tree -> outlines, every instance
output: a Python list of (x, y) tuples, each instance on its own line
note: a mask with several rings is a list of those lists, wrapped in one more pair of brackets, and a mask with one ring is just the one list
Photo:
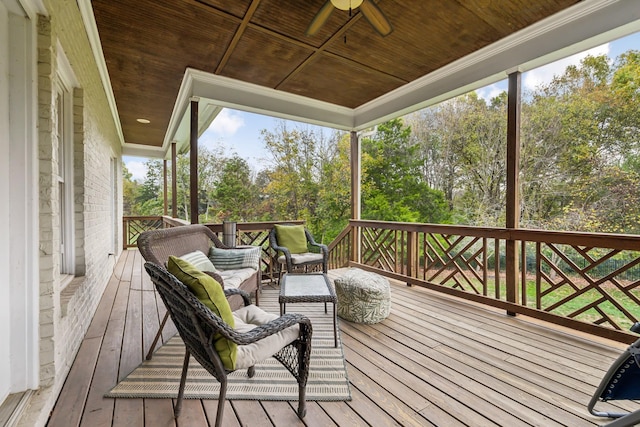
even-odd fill
[(162, 161), (155, 159), (151, 159), (146, 161), (145, 165), (147, 170), (145, 178), (137, 193), (136, 202), (138, 214), (147, 216), (160, 215), (164, 214), (163, 172), (163, 166)]
[(613, 65), (605, 56), (587, 57), (577, 66), (568, 66), (563, 74), (535, 90), (523, 113), (526, 120), (523, 130), (523, 219), (526, 224), (540, 227), (571, 230), (628, 232), (637, 229), (637, 220), (628, 221), (620, 217), (620, 207), (625, 205), (625, 212), (632, 218), (636, 215), (634, 205), (628, 202), (636, 197), (637, 171), (634, 167), (634, 154), (638, 151), (637, 121), (640, 117), (640, 106), (637, 91), (640, 69), (637, 53), (632, 51), (621, 56)]
[[(348, 216), (344, 208), (344, 193), (349, 191), (349, 180), (344, 178), (346, 169), (348, 175), (349, 166), (346, 148), (336, 149), (343, 134), (337, 132), (328, 137), (322, 131), (309, 127), (287, 128), (286, 122), (280, 122), (274, 131), (262, 130), (262, 137), (271, 158), (271, 164), (262, 180), (265, 184), (263, 198), (263, 206), (268, 206), (274, 220), (301, 219), (306, 221), (307, 225), (315, 236), (323, 236), (334, 237), (340, 231), (333, 233), (339, 223), (346, 223)], [(332, 230), (328, 235), (326, 226)]]
[(338, 235), (347, 224), (351, 214), (350, 159), (350, 135), (345, 133), (336, 133), (332, 139), (324, 140), (326, 144), (320, 151), (319, 167), (321, 174), (318, 187), (318, 204), (315, 217), (311, 219), (312, 228), (316, 239), (321, 242), (329, 242)]
[(216, 183), (216, 187), (214, 193), (215, 207), (217, 211), (216, 218), (218, 220), (249, 221), (254, 220), (257, 212), (258, 190), (257, 186), (253, 183), (251, 175), (251, 170), (247, 162), (238, 155), (224, 161), (220, 175)]
[(260, 132), (271, 157), (271, 165), (268, 171), (269, 183), (267, 191), (275, 209), (276, 217), (282, 219), (300, 219), (307, 214), (304, 210), (305, 205), (313, 204), (313, 201), (307, 200), (306, 196), (312, 196), (303, 194), (305, 179), (313, 175), (308, 169), (314, 165), (310, 160), (304, 156), (313, 151), (313, 147), (303, 147), (303, 144), (313, 144), (313, 138), (303, 137), (302, 132), (310, 132), (306, 129), (289, 130), (284, 122), (280, 122), (273, 133), (265, 129)]
[(417, 154), (420, 146), (410, 141), (411, 128), (405, 125), (401, 119), (395, 119), (378, 126), (376, 134), (371, 138), (364, 138), (362, 144), (363, 151), (362, 162), (362, 218), (406, 222), (445, 222), (449, 216), (449, 210), (442, 192), (431, 189), (423, 179), (420, 169), (420, 160)]
[(132, 179), (132, 175), (129, 171), (123, 162), (123, 209), (124, 215), (139, 215), (137, 208), (136, 201), (138, 189), (138, 184)]

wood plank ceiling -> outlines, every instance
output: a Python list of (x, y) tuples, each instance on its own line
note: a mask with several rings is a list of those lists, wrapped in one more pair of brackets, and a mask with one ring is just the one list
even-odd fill
[[(379, 35), (357, 9), (349, 17), (349, 12), (336, 9), (318, 33), (309, 38), (304, 31), (326, 0), (136, 0), (92, 0), (92, 6), (126, 143), (157, 147), (161, 146), (184, 73), (187, 67), (351, 108), (357, 107), (570, 6), (579, 0), (422, 0), (418, 1), (380, 0), (376, 3), (393, 26), (393, 32), (385, 38)], [(137, 118), (149, 119), (151, 124), (139, 124)]]

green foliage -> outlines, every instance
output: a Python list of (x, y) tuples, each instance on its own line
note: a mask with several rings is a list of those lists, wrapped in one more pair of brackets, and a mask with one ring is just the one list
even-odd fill
[(264, 211), (269, 211), (271, 220), (288, 220), (303, 219), (317, 241), (326, 243), (331, 241), (346, 225), (350, 216), (350, 177), (349, 146), (348, 135), (336, 132), (328, 138), (323, 132), (307, 127), (288, 128), (284, 122), (280, 122), (274, 131), (262, 130), (262, 137), (271, 158), (271, 163), (264, 176), (264, 203), (268, 206)]
[(252, 180), (252, 172), (246, 160), (239, 158), (237, 155), (224, 161), (221, 173), (219, 178), (215, 183), (215, 190), (213, 191), (214, 209), (218, 213), (214, 216), (218, 222), (224, 220), (239, 221), (246, 222), (254, 219), (257, 208), (258, 193), (258, 189)]
[[(521, 227), (590, 231), (637, 233), (639, 228), (637, 183), (640, 172), (640, 143), (638, 131), (640, 118), (640, 53), (629, 50), (612, 63), (605, 56), (585, 57), (579, 65), (571, 66), (551, 81), (523, 95), (522, 107), (520, 169)], [(451, 222), (475, 225), (504, 226), (505, 217), (506, 157), (506, 93), (502, 93), (487, 103), (472, 92), (411, 115), (407, 119), (414, 131), (412, 138), (421, 149), (417, 154), (421, 159), (424, 180), (443, 193), (452, 210)], [(376, 210), (393, 209), (377, 199)]]
[(138, 215), (136, 208), (136, 197), (138, 190), (138, 185), (132, 178), (132, 174), (128, 171), (127, 167), (123, 163), (123, 211), (124, 215)]
[(123, 209), (124, 215), (152, 216), (163, 214), (163, 201), (162, 180), (163, 174), (161, 161), (157, 160), (148, 160), (146, 163), (147, 169), (147, 173), (143, 182), (139, 183), (133, 180), (131, 174), (127, 169), (123, 164)]
[(362, 143), (362, 218), (390, 221), (439, 223), (447, 221), (450, 213), (442, 192), (430, 188), (423, 178), (420, 169), (419, 146), (411, 140), (411, 128), (405, 125), (400, 118), (378, 125), (377, 131), (372, 138), (365, 138)]

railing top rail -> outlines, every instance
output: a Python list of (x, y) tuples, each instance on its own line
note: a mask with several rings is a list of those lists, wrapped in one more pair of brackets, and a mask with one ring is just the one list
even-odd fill
[(352, 229), (352, 226), (349, 224), (334, 238), (332, 242), (329, 243), (328, 248), (330, 252), (345, 236), (347, 236)]
[(417, 223), (394, 222), (367, 220), (349, 220), (350, 226), (379, 228), (386, 229), (413, 232), (429, 232), (456, 235), (464, 235), (478, 237), (486, 237), (506, 239), (508, 236), (509, 230), (505, 228), (489, 227), (479, 227), (452, 225)]
[(494, 227), (480, 227), (453, 225), (418, 223), (409, 223), (363, 220), (350, 220), (350, 226), (379, 228), (412, 232), (422, 232), (479, 237), (495, 238), (507, 240), (577, 245), (588, 247), (602, 247), (626, 250), (640, 250), (640, 235), (605, 233), (595, 233), (564, 231), (557, 231), (530, 229), (513, 229)]
[[(236, 222), (236, 229), (239, 231), (255, 231), (270, 230), (276, 224), (284, 224), (282, 223), (301, 225), (305, 224), (305, 220), (288, 220), (284, 221), (275, 221), (253, 222)], [(215, 232), (222, 232), (223, 228), (223, 223), (207, 223), (203, 225), (205, 225)]]
[(122, 220), (159, 220), (163, 219), (163, 216), (158, 215), (142, 216), (138, 215), (134, 215), (130, 216), (124, 215)]

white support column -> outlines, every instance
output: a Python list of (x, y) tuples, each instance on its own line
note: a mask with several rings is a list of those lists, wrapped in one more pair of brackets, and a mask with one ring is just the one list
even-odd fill
[[(0, 233), (7, 238), (0, 239), (0, 339), (4, 344), (0, 350), (0, 404), (7, 393), (14, 393), (37, 388), (39, 384), (39, 328), (38, 223), (38, 182), (36, 112), (37, 101), (36, 96), (36, 16), (34, 7), (21, 6), (15, 1), (0, 0), (0, 149), (5, 155), (0, 157), (0, 197), (7, 202), (0, 209), (0, 215), (4, 220), (0, 227)], [(31, 18), (25, 14), (25, 9), (32, 14)]]

